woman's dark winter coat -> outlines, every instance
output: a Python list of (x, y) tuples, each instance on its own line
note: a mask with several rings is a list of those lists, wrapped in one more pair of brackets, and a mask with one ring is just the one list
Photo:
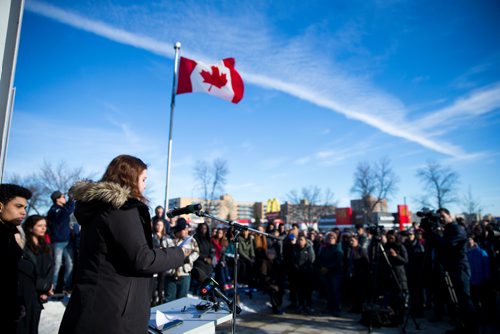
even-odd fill
[(27, 245), (19, 264), (19, 285), (21, 296), (26, 313), (25, 317), (20, 320), (18, 327), (17, 333), (38, 333), (38, 328), (41, 312), (43, 308), (42, 303), (40, 299), (40, 295), (47, 294), (51, 288), (54, 268), (53, 265), (53, 259), (50, 251), (46, 251), (40, 246), (36, 254)]
[(127, 334), (146, 333), (150, 312), (150, 305), (152, 290), (152, 274), (181, 266), (185, 260), (181, 248), (153, 249), (150, 217), (148, 207), (140, 201), (130, 197), (130, 191), (117, 184), (108, 182), (92, 183), (81, 182), (74, 187), (75, 200), (77, 201), (75, 215), (81, 227), (80, 266), (77, 273), (76, 284), (62, 321), (59, 333), (114, 333)]
[(313, 248), (310, 244), (306, 244), (306, 246), (302, 249), (298, 244), (294, 246), (293, 255), (293, 264), (295, 272), (306, 273), (313, 273), (313, 264), (315, 260), (315, 256)]
[(326, 268), (328, 274), (337, 275), (341, 275), (343, 267), (343, 252), (341, 247), (339, 244), (331, 245), (330, 244), (323, 247), (319, 252), (319, 260), (321, 267)]
[[(402, 244), (396, 243), (389, 243), (389, 242), (385, 244), (385, 249), (391, 266), (398, 281), (399, 282), (395, 282), (395, 279), (385, 259), (380, 259), (383, 261), (384, 265), (382, 270), (386, 277), (387, 286), (391, 287), (396, 287), (396, 291), (399, 283), (400, 288), (405, 291), (408, 290), (407, 278), (406, 273), (405, 266), (408, 262), (408, 256), (406, 248)], [(389, 252), (391, 248), (397, 252), (397, 256), (391, 256)]]

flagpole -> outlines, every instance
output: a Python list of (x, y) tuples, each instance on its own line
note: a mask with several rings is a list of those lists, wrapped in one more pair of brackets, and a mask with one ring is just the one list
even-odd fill
[(173, 122), (175, 103), (175, 98), (177, 89), (178, 79), (178, 71), (179, 55), (179, 51), (181, 47), (181, 43), (177, 41), (174, 45), (175, 54), (174, 59), (174, 73), (172, 89), (171, 106), (170, 118), (169, 137), (167, 160), (166, 184), (165, 189), (165, 199), (164, 203), (165, 213), (168, 211), (169, 191), (169, 185), (171, 165), (172, 140), (173, 126)]

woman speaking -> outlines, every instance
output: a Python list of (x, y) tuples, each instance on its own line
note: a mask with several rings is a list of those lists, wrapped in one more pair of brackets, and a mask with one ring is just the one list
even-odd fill
[(81, 227), (80, 263), (77, 274), (76, 284), (62, 320), (59, 333), (146, 333), (150, 312), (150, 304), (153, 274), (181, 266), (189, 251), (177, 247), (153, 250), (150, 214), (143, 194), (146, 188), (147, 166), (140, 159), (127, 155), (120, 155), (111, 161), (100, 182), (95, 183), (85, 182), (77, 183), (72, 190), (76, 203), (75, 215)]

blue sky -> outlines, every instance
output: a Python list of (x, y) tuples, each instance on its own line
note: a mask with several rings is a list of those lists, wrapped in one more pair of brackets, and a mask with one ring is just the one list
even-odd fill
[[(181, 55), (208, 63), (214, 63), (225, 57), (233, 57), (245, 83), (245, 96), (237, 106), (205, 94), (183, 94), (176, 98), (170, 191), (172, 197), (199, 196), (193, 176), (193, 166), (197, 160), (226, 159), (230, 170), (225, 191), (240, 201), (263, 201), (276, 196), (282, 203), (290, 191), (307, 186), (330, 188), (340, 206), (349, 205), (355, 167), (361, 161), (374, 162), (387, 156), (400, 179), (399, 190), (390, 200), (389, 208), (394, 211), (405, 199), (413, 212), (421, 208), (414, 200), (424, 192), (414, 173), (429, 161), (436, 161), (460, 173), (460, 191), (465, 195), (469, 187), (485, 211), (500, 215), (500, 180), (498, 176), (500, 144), (500, 4), (496, 1), (399, 1), (395, 0), (267, 1), (43, 1), (26, 0), (15, 81), (16, 97), (5, 173), (31, 173), (45, 161), (62, 161), (100, 175), (114, 156), (125, 153), (138, 156), (149, 164), (151, 205), (163, 203), (173, 65), (173, 43), (182, 42)], [(463, 207), (458, 203), (451, 209), (457, 213)]]

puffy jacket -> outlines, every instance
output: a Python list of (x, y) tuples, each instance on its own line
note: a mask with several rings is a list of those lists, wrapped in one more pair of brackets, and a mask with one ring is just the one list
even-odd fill
[(117, 184), (108, 182), (92, 183), (83, 182), (74, 186), (76, 205), (75, 215), (81, 227), (80, 261), (76, 279), (76, 285), (63, 317), (59, 333), (116, 333), (125, 334), (146, 333), (150, 310), (150, 301), (152, 289), (152, 277), (154, 273), (162, 272), (182, 265), (184, 258), (182, 250), (178, 247), (159, 249), (153, 249), (150, 217), (148, 207), (136, 199), (130, 197), (130, 191)]

